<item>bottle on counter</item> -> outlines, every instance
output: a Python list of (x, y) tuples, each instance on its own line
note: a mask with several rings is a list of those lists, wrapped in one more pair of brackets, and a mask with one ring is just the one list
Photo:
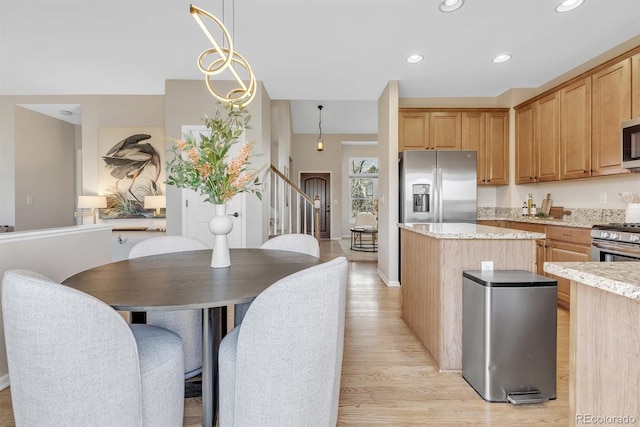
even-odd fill
[(532, 216), (536, 216), (537, 212), (537, 207), (535, 203), (534, 203), (531, 210), (531, 214)]
[(528, 213), (527, 202), (523, 202), (522, 212), (522, 216), (525, 217), (529, 214)]
[(528, 194), (527, 205), (527, 216), (531, 216), (532, 214), (533, 202), (533, 198), (532, 193), (530, 193)]

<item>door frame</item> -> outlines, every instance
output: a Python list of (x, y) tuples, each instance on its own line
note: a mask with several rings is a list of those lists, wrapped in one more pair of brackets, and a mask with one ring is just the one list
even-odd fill
[(334, 196), (335, 192), (334, 173), (330, 170), (299, 170), (297, 177), (297, 184), (302, 190), (302, 174), (328, 174), (329, 176), (330, 206), (331, 210), (330, 214), (329, 235), (329, 240), (333, 239), (333, 232), (334, 228), (335, 218), (334, 200), (336, 200)]

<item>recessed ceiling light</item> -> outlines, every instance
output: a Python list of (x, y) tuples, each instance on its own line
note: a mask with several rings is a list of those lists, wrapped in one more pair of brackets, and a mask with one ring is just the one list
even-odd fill
[(464, 0), (444, 0), (440, 5), (439, 7), (442, 12), (452, 12), (458, 9), (464, 4)]
[(558, 12), (567, 12), (575, 9), (580, 6), (584, 3), (584, 0), (565, 0), (554, 9)]
[(497, 56), (491, 61), (495, 63), (500, 63), (505, 62), (511, 59), (511, 55), (509, 54), (502, 54)]
[(422, 55), (418, 54), (411, 54), (413, 55), (408, 56), (406, 60), (409, 63), (417, 63), (423, 60), (424, 58)]

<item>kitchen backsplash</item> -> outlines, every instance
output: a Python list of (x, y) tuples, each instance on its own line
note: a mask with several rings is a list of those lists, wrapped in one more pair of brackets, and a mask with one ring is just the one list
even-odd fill
[[(567, 208), (566, 210), (570, 211), (572, 215), (565, 215), (563, 219), (574, 221), (585, 221), (605, 224), (615, 222), (624, 222), (625, 218), (625, 209), (598, 209), (576, 208)], [(477, 219), (512, 219), (521, 217), (522, 213), (522, 208), (484, 207), (477, 207)]]

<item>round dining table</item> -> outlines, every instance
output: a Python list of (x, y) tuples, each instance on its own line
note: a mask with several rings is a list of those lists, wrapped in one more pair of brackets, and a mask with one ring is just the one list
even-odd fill
[(213, 426), (215, 418), (218, 398), (215, 388), (217, 349), (220, 340), (226, 332), (226, 320), (226, 306), (250, 302), (271, 284), (289, 275), (321, 263), (320, 259), (309, 255), (289, 251), (262, 249), (230, 249), (231, 266), (226, 268), (210, 268), (212, 250), (168, 253), (115, 262), (83, 271), (64, 280), (63, 284), (98, 298), (117, 310), (139, 312), (162, 310), (202, 309), (203, 323), (203, 353), (202, 388), (203, 426)]

